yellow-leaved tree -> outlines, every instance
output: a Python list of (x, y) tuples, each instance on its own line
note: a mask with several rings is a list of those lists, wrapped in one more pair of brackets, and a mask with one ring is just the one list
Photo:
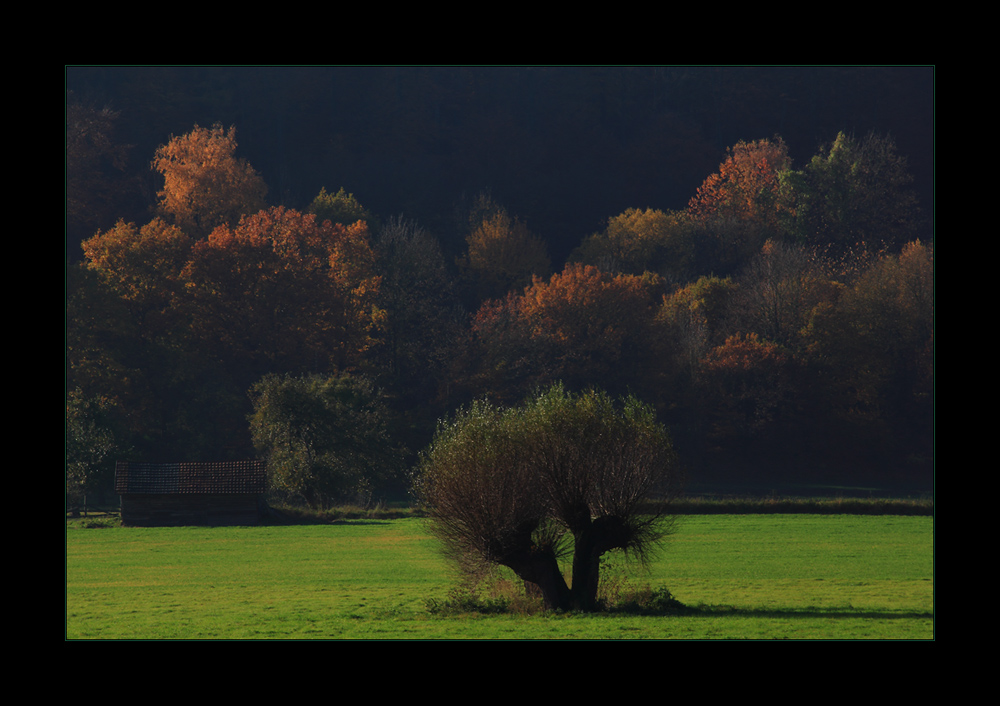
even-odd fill
[(485, 217), (466, 239), (468, 247), (466, 254), (456, 262), (474, 297), (476, 306), (488, 299), (502, 298), (510, 291), (519, 291), (531, 284), (533, 276), (549, 276), (550, 262), (543, 240), (531, 233), (523, 222), (510, 216), (505, 209), (501, 208)]

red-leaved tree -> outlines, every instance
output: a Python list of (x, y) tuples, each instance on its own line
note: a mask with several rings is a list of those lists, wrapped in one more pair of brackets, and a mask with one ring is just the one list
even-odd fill
[(367, 226), (361, 222), (350, 226), (317, 221), (315, 216), (277, 206), (244, 218), (235, 227), (221, 226), (195, 245), (185, 273), (192, 296), (194, 333), (209, 349), (221, 343), (219, 354), (229, 356), (255, 380), (267, 372), (327, 371), (356, 368), (372, 344), (383, 315), (375, 304), (380, 280), (374, 273), (374, 254), (369, 245)]
[(791, 167), (791, 162), (786, 145), (779, 137), (772, 141), (764, 139), (751, 142), (740, 142), (730, 148), (718, 171), (705, 180), (689, 203), (688, 210), (713, 238), (720, 264), (731, 268), (750, 255), (758, 251), (765, 241), (778, 235), (781, 225), (780, 175)]
[(510, 294), (506, 298), (487, 302), (477, 313), (472, 324), (475, 340), (482, 353), (481, 382), (490, 390), (516, 398), (535, 386), (561, 380), (574, 389), (597, 383), (617, 394), (630, 388), (637, 389), (654, 376), (659, 364), (659, 328), (656, 322), (656, 307), (662, 299), (662, 283), (656, 275), (609, 275), (592, 266), (571, 264), (547, 281), (537, 278), (520, 294)]

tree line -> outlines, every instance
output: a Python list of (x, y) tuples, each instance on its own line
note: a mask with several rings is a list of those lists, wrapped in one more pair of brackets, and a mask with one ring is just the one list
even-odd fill
[[(67, 478), (70, 493), (107, 489), (114, 459), (213, 460), (266, 456), (277, 491), (317, 506), (406, 488), (406, 471), (431, 440), (437, 420), (478, 399), (513, 405), (557, 382), (576, 392), (592, 388), (641, 399), (671, 431), (681, 463), (698, 473), (735, 480), (807, 479), (822, 476), (904, 480), (926, 479), (932, 455), (933, 254), (905, 160), (889, 136), (837, 134), (801, 167), (792, 163), (781, 137), (737, 143), (679, 211), (635, 207), (608, 217), (603, 230), (584, 236), (566, 260), (554, 266), (544, 238), (485, 191), (460, 203), (464, 249), (451, 257), (434, 234), (404, 215), (372, 214), (348, 190), (321, 190), (304, 211), (273, 204), (262, 176), (237, 153), (236, 130), (215, 124), (172, 137), (153, 154), (150, 171), (159, 179), (155, 210), (144, 223), (122, 220), (83, 241), (83, 262), (67, 267)], [(112, 161), (118, 152), (102, 127), (115, 116), (104, 113), (80, 121), (90, 129), (69, 132), (92, 153)], [(68, 210), (100, 208), (102, 186), (73, 171), (70, 163)]]
[(189, 131), (193, 123), (238, 125), (241, 151), (270, 185), (270, 202), (304, 211), (321, 187), (348, 186), (375, 213), (405, 213), (439, 238), (450, 258), (461, 254), (466, 234), (457, 227), (456, 201), (486, 187), (544, 238), (554, 261), (562, 262), (584, 234), (599, 230), (606, 218), (631, 206), (681, 207), (719, 162), (726, 148), (741, 140), (780, 134), (800, 161), (839, 132), (889, 131), (909, 159), (923, 203), (931, 203), (930, 104), (934, 73), (932, 67), (478, 66), (303, 66), (299, 67), (179, 66), (86, 66), (67, 69), (67, 87), (74, 102), (106, 107), (119, 115), (113, 125), (118, 151), (98, 160), (91, 150), (78, 155), (80, 167), (103, 166), (93, 173), (103, 196), (69, 221), (72, 259), (79, 256), (78, 242), (121, 219), (143, 222), (160, 186), (147, 162), (166, 136)]

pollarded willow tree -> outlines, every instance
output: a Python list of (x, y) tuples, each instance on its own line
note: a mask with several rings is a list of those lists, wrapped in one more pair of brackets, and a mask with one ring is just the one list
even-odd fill
[[(532, 395), (522, 406), (502, 408), (480, 400), (440, 425), (433, 442), (423, 457), (415, 489), (429, 510), (432, 531), (442, 542), (447, 553), (466, 571), (497, 565), (508, 567), (524, 581), (539, 588), (547, 609), (591, 611), (597, 609), (600, 560), (605, 553), (617, 550), (644, 561), (673, 527), (669, 501), (680, 491), (680, 475), (669, 437), (650, 407), (631, 396), (618, 403), (604, 392), (570, 393), (558, 384)], [(572, 548), (571, 583), (566, 582), (558, 561), (571, 544)]]

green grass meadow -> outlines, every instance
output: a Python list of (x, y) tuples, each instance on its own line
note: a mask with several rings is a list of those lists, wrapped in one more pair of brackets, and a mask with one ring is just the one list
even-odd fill
[(928, 640), (934, 637), (933, 518), (928, 516), (783, 514), (681, 515), (675, 533), (646, 570), (630, 571), (613, 563), (605, 573), (620, 584), (666, 588), (692, 611), (686, 615), (651, 616), (619, 614), (442, 614), (429, 611), (429, 601), (445, 601), (458, 581), (419, 519), (355, 520), (323, 525), (200, 528), (84, 528), (80, 522), (68, 522), (66, 536), (66, 639), (106, 639), (518, 639), (863, 639)]

